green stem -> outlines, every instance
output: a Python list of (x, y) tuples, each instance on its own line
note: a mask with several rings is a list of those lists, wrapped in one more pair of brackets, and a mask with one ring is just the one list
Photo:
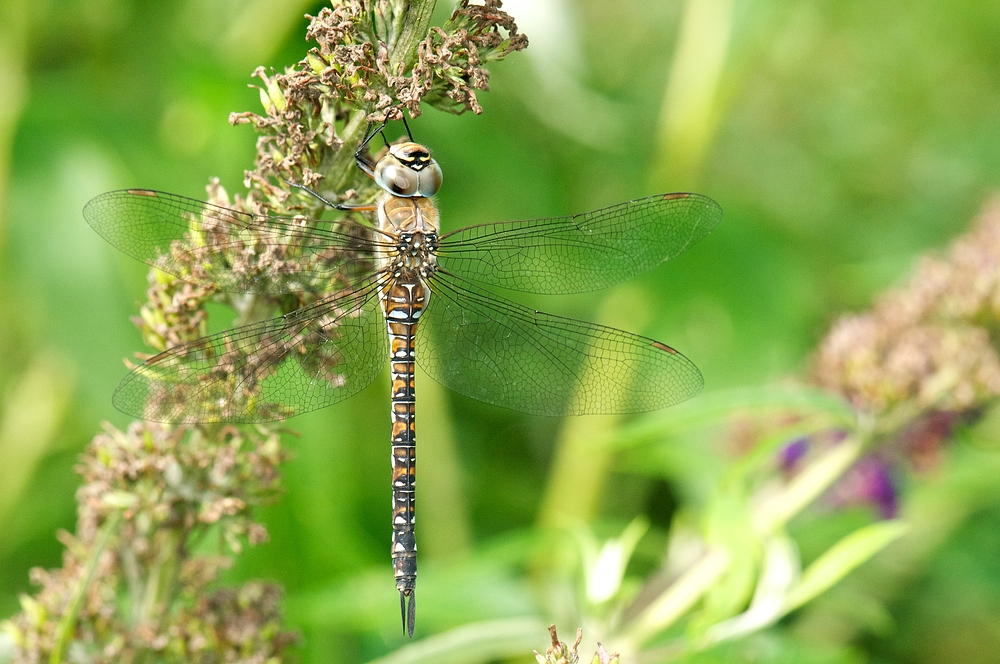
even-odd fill
[(625, 652), (634, 652), (648, 639), (671, 625), (695, 605), (717, 582), (729, 568), (732, 561), (731, 553), (723, 549), (712, 549), (671, 585), (640, 614), (626, 630), (621, 641), (615, 641), (616, 647)]
[(415, 0), (410, 3), (405, 14), (405, 20), (396, 43), (390, 47), (390, 66), (394, 66), (398, 63), (403, 63), (404, 72), (410, 69), (416, 61), (418, 44), (425, 39), (429, 30), (432, 16), (437, 0)]
[(341, 149), (333, 153), (328, 152), (320, 166), (320, 171), (330, 184), (330, 189), (335, 193), (343, 192), (353, 177), (354, 161), (354, 153), (361, 142), (368, 124), (366, 111), (355, 111), (346, 124), (339, 137), (343, 142)]
[(680, 32), (662, 108), (656, 140), (657, 147), (653, 178), (657, 190), (691, 190), (718, 124), (719, 112), (719, 94), (725, 62), (731, 44), (735, 2), (731, 0), (685, 0)]
[(393, 0), (394, 13), (391, 31), (391, 40), (389, 44), (390, 49), (393, 48), (398, 41), (402, 31), (402, 29), (407, 17), (407, 12), (409, 4), (408, 0)]
[(106, 549), (111, 533), (116, 529), (122, 518), (122, 510), (116, 510), (106, 520), (100, 531), (88, 558), (85, 574), (78, 582), (57, 627), (58, 638), (49, 659), (50, 664), (58, 664), (63, 661), (63, 653), (74, 635), (77, 619), (86, 591), (92, 580), (101, 555)]
[[(622, 418), (619, 414), (567, 418), (558, 436), (554, 457), (537, 521), (544, 528), (563, 528), (567, 523), (592, 521), (598, 509), (606, 480), (613, 467), (614, 451), (606, 442), (619, 426)], [(651, 313), (644, 294), (632, 286), (619, 286), (604, 298), (597, 312), (597, 322), (626, 329), (643, 328)], [(603, 381), (602, 368), (596, 365), (583, 365), (579, 370), (589, 374), (589, 380)], [(608, 386), (608, 391), (625, 390), (626, 386)], [(585, 375), (581, 382), (586, 383), (588, 379)]]
[(183, 562), (187, 557), (187, 531), (182, 530), (176, 534), (176, 541), (168, 542), (161, 554), (161, 562), (158, 566), (157, 573), (157, 585), (158, 591), (152, 598), (150, 608), (154, 610), (159, 609), (156, 614), (156, 619), (159, 626), (159, 632), (164, 632), (171, 618), (171, 609), (179, 586), (180, 574)]

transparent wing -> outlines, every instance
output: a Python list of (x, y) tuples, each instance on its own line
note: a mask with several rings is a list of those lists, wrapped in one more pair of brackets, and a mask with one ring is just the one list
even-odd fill
[(601, 289), (635, 276), (681, 253), (707, 235), (721, 221), (722, 209), (713, 200), (697, 194), (675, 193), (634, 200), (587, 213), (564, 217), (495, 223), (473, 226), (443, 235), (439, 242), (439, 264), (445, 271), (482, 283), (518, 291), (536, 293), (570, 293)]
[(218, 422), (253, 423), (279, 420), (333, 404), (357, 393), (377, 376), (388, 355), (386, 330), (378, 301), (378, 281), (372, 280), (361, 290), (324, 300), (276, 319), (240, 327), (174, 347), (146, 361), (126, 376), (113, 395), (116, 408), (134, 417), (152, 421), (176, 423)]
[(421, 315), (416, 352), (417, 361), (433, 378), (450, 388), (478, 400), (532, 414), (553, 416), (557, 415), (638, 412), (670, 406), (698, 394), (704, 382), (695, 364), (673, 349), (651, 339), (612, 328), (535, 311), (438, 272), (430, 280), (432, 294), (426, 311)]
[(107, 192), (91, 200), (84, 208), (84, 218), (108, 242), (133, 257), (185, 281), (214, 287), (227, 292), (276, 294), (328, 288), (332, 283), (351, 284), (371, 273), (372, 253), (386, 242), (373, 236), (372, 229), (354, 221), (317, 222), (301, 217), (282, 217), (251, 214), (168, 193), (139, 189)]

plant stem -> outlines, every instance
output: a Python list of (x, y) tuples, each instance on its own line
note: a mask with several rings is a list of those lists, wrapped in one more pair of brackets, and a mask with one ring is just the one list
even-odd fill
[(642, 612), (625, 632), (621, 641), (616, 642), (616, 646), (624, 652), (636, 652), (641, 645), (651, 637), (672, 624), (694, 605), (717, 581), (728, 569), (732, 560), (731, 554), (723, 549), (713, 549), (708, 552), (683, 575), (669, 587)]
[(355, 111), (349, 119), (339, 137), (343, 142), (343, 147), (336, 152), (328, 153), (320, 165), (320, 171), (330, 183), (330, 190), (335, 193), (343, 191), (352, 178), (352, 170), (354, 163), (354, 153), (363, 138), (367, 125), (367, 111)]
[(437, 0), (413, 0), (405, 12), (405, 20), (396, 43), (390, 46), (390, 66), (395, 66), (399, 63), (403, 64), (404, 71), (413, 66), (417, 58), (417, 46), (427, 35), (430, 25), (431, 19)]
[(836, 481), (859, 457), (864, 447), (860, 438), (855, 435), (842, 441), (804, 469), (791, 480), (783, 491), (760, 505), (753, 516), (754, 531), (761, 536), (770, 534), (784, 525)]
[(86, 591), (91, 582), (101, 555), (105, 550), (111, 534), (117, 527), (122, 517), (122, 510), (115, 510), (107, 519), (101, 529), (88, 558), (85, 574), (78, 582), (57, 627), (58, 638), (49, 659), (50, 664), (58, 664), (63, 661), (63, 652), (68, 644), (72, 639), (80, 609)]

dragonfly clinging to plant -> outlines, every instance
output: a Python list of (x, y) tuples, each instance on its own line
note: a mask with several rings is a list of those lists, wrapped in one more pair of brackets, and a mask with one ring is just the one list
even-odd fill
[(359, 392), (376, 378), (387, 360), (391, 365), (392, 558), (405, 630), (412, 637), (414, 627), (416, 570), (415, 515), (415, 361), (435, 380), (469, 397), (526, 413), (548, 416), (649, 411), (678, 403), (700, 392), (704, 380), (693, 363), (668, 345), (630, 332), (537, 311), (489, 292), (483, 285), (530, 293), (559, 294), (595, 290), (623, 281), (680, 254), (710, 232), (721, 219), (721, 208), (708, 197), (687, 193), (656, 195), (573, 216), (481, 224), (441, 234), (434, 198), (442, 183), (442, 171), (427, 148), (409, 139), (393, 145), (377, 161), (367, 154), (368, 142), (384, 130), (384, 123), (369, 132), (355, 154), (357, 164), (381, 189), (377, 201), (368, 205), (327, 204), (339, 210), (373, 214), (373, 224), (347, 215), (337, 221), (248, 213), (158, 191), (133, 189), (105, 193), (88, 202), (83, 215), (94, 229), (123, 252), (183, 280), (227, 292), (271, 295), (321, 293), (287, 314), (173, 346), (132, 370), (117, 388), (113, 403), (125, 413), (146, 420), (174, 423), (256, 423), (282, 419), (336, 403)]

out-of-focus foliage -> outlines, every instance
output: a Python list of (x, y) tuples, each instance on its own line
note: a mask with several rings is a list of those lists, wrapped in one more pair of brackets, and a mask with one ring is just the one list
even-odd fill
[[(1000, 645), (996, 531), (1000, 533), (999, 422), (988, 409), (975, 423), (926, 421), (924, 454), (862, 466), (859, 487), (885, 482), (908, 531), (873, 561), (864, 554), (901, 535), (894, 521), (879, 523), (886, 497), (838, 487), (756, 549), (757, 537), (736, 528), (755, 474), (798, 435), (844, 424), (844, 404), (812, 393), (751, 389), (806, 370), (818, 342), (842, 311), (867, 309), (876, 293), (905, 277), (917, 253), (943, 246), (966, 228), (1000, 182), (1000, 8), (973, 1), (796, 3), (535, 0), (504, 3), (532, 43), (523, 56), (494, 66), (481, 117), (426, 111), (411, 127), (446, 170), (440, 202), (445, 230), (479, 222), (577, 212), (660, 191), (692, 189), (714, 197), (727, 212), (722, 228), (684, 257), (608, 294), (529, 299), (533, 305), (646, 333), (675, 345), (699, 364), (708, 390), (688, 406), (644, 417), (555, 421), (523, 416), (468, 401), (419, 377), (421, 454), (421, 628), (445, 652), (466, 637), (484, 662), (517, 645), (525, 663), (547, 643), (534, 618), (542, 593), (566, 637), (580, 619), (573, 577), (531, 576), (547, 546), (535, 524), (569, 524), (567, 537), (611, 569), (615, 554), (626, 561), (613, 592), (628, 598), (647, 580), (665, 586), (702, 554), (693, 533), (715, 533), (729, 550), (745, 549), (747, 564), (731, 564), (687, 629), (721, 641), (690, 661), (854, 662), (858, 661), (989, 662)], [(253, 162), (255, 136), (249, 128), (228, 125), (229, 112), (261, 108), (250, 74), (258, 64), (279, 69), (302, 58), (306, 12), (317, 14), (319, 2), (165, 3), (7, 0), (0, 13), (0, 617), (19, 611), (18, 594), (30, 591), (28, 568), (60, 566), (62, 547), (53, 534), (75, 523), (76, 458), (103, 418), (124, 426), (109, 397), (142, 340), (130, 322), (146, 288), (144, 267), (111, 249), (85, 225), (79, 210), (96, 193), (141, 185), (199, 197), (211, 175), (235, 193)], [(292, 420), (284, 497), (259, 513), (272, 540), (245, 553), (226, 575), (233, 582), (266, 577), (284, 585), (287, 620), (303, 634), (303, 661), (370, 661), (400, 647), (397, 598), (388, 569), (387, 378), (341, 405)], [(611, 625), (620, 617), (603, 590), (592, 595), (587, 612)], [(650, 524), (629, 557), (624, 534), (638, 515)], [(552, 483), (573, 459), (579, 465), (567, 492)], [(207, 322), (212, 331), (230, 326), (232, 314), (221, 306)], [(476, 621), (493, 628), (469, 635), (453, 629)], [(844, 449), (827, 439), (803, 452)], [(585, 625), (584, 637), (621, 647)], [(812, 419), (782, 421), (789, 409)], [(799, 448), (783, 449), (791, 469)], [(796, 600), (812, 600), (786, 618)], [(437, 25), (452, 8), (441, 2)], [(662, 656), (678, 656), (667, 639)]]

